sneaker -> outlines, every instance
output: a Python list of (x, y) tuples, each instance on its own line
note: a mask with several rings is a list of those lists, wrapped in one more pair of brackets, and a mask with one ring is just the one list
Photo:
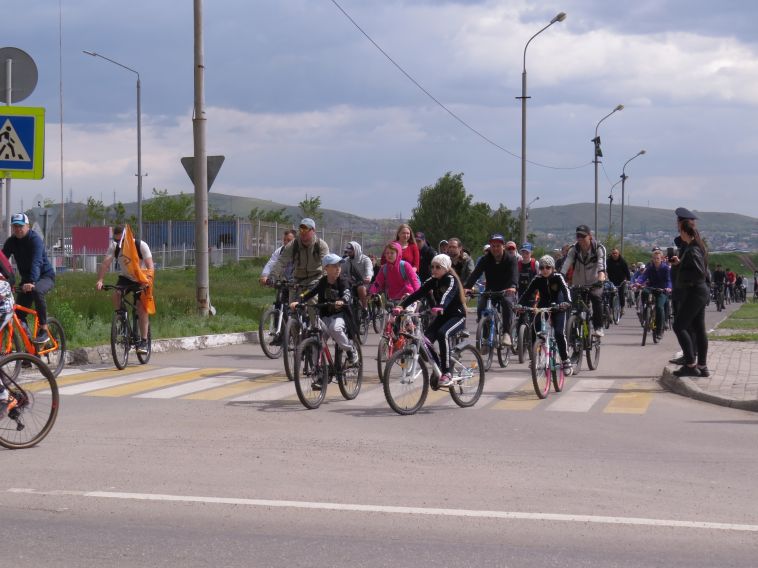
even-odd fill
[(563, 368), (565, 374), (571, 374), (573, 367), (572, 363), (570, 359), (568, 359), (562, 362), (562, 370)]
[(311, 389), (315, 391), (320, 391), (322, 386), (320, 381), (313, 381), (311, 384)]
[(147, 354), (148, 352), (147, 341), (145, 340), (140, 340), (137, 344), (135, 349), (137, 353), (142, 354)]
[(596, 337), (604, 337), (604, 331), (601, 326), (593, 330), (592, 335)]
[(348, 354), (348, 362), (351, 366), (355, 366), (359, 364), (359, 359), (357, 351), (355, 349), (351, 349)]
[(690, 376), (694, 377), (701, 376), (696, 367), (690, 367), (685, 365), (678, 370), (673, 372), (673, 375), (679, 377), (686, 377)]
[(710, 376), (710, 372), (707, 366), (705, 365), (697, 365), (697, 369), (702, 377), (708, 377)]
[(508, 333), (504, 333), (501, 339), (501, 345), (504, 346), (508, 346), (508, 347), (512, 346), (512, 339), (510, 334)]
[(271, 340), (270, 345), (273, 346), (281, 346), (283, 342), (283, 336), (280, 334), (278, 334)]
[(47, 342), (50, 338), (48, 333), (47, 330), (41, 329), (39, 329), (37, 334), (34, 340), (34, 343), (42, 344)]
[(438, 382), (438, 387), (447, 387), (451, 385), (452, 383), (452, 379), (450, 374), (448, 373), (443, 373)]
[(669, 363), (681, 366), (686, 364), (686, 360), (684, 356), (682, 355), (683, 356), (669, 360)]

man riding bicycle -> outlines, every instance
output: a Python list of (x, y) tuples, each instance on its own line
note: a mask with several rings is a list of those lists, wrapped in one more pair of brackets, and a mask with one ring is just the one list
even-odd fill
[[(606, 280), (606, 256), (604, 246), (593, 238), (591, 231), (587, 225), (581, 225), (576, 228), (576, 244), (570, 248), (561, 271), (564, 276), (573, 268), (572, 286), (590, 286)], [(593, 335), (597, 337), (604, 337), (602, 326), (602, 288), (598, 287), (590, 292), (589, 296), (592, 308)]]
[(642, 298), (643, 304), (647, 303), (650, 291), (645, 288), (654, 288), (664, 290), (656, 297), (656, 326), (655, 333), (657, 337), (661, 337), (665, 318), (665, 310), (672, 287), (671, 274), (671, 270), (669, 265), (663, 261), (663, 251), (659, 248), (655, 248), (652, 253), (652, 260), (646, 267), (644, 271), (637, 279), (635, 284), (643, 287), (642, 294)]
[[(136, 280), (133, 272), (129, 269), (130, 259), (124, 257), (122, 249), (124, 234), (124, 227), (116, 224), (113, 228), (113, 237), (105, 256), (98, 270), (98, 279), (95, 286), (100, 291), (103, 287), (103, 280), (112, 263), (116, 259), (119, 275), (112, 298), (114, 309), (118, 310), (121, 305), (122, 295), (135, 290), (139, 296), (144, 285)], [(138, 353), (144, 354), (148, 353), (147, 339), (149, 330), (149, 313), (141, 300), (135, 303), (139, 320), (140, 333), (141, 339), (135, 348)], [(154, 264), (149, 246), (142, 240), (134, 238), (134, 243), (139, 259), (140, 268), (149, 271), (147, 275), (152, 281), (154, 271)]]
[(355, 241), (350, 241), (345, 248), (346, 257), (344, 263), (344, 269), (354, 291), (357, 295), (364, 313), (368, 310), (367, 288), (370, 284), (373, 276), (373, 264), (368, 256), (363, 254), (361, 245)]

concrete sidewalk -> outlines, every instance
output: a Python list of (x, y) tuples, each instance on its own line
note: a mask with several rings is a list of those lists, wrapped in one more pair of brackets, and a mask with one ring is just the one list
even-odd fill
[(706, 402), (751, 411), (758, 412), (758, 343), (752, 342), (720, 341), (710, 338), (708, 353), (708, 366), (711, 373), (709, 377), (675, 377), (672, 372), (678, 368), (674, 366), (665, 366), (660, 382), (668, 389), (678, 394)]

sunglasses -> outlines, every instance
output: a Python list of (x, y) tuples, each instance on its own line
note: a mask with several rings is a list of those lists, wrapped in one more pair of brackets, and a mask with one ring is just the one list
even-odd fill
[(554, 268), (550, 266), (542, 266), (541, 265), (540, 270), (551, 270)]

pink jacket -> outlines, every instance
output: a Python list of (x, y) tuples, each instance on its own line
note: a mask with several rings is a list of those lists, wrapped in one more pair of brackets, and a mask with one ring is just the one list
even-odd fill
[(400, 300), (404, 295), (413, 293), (420, 288), (420, 283), (415, 270), (411, 263), (406, 261), (405, 266), (405, 280), (400, 269), (400, 265), (402, 250), (401, 246), (393, 241), (392, 245), (398, 252), (395, 262), (391, 264), (388, 262), (381, 267), (377, 272), (376, 279), (369, 289), (369, 293), (374, 294), (384, 291), (390, 300)]

